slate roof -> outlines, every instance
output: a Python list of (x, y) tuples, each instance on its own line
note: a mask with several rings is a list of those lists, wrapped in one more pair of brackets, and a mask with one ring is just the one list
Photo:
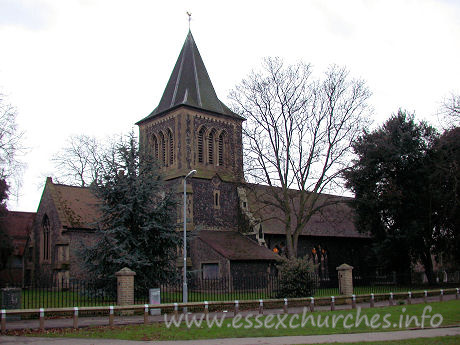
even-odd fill
[(151, 114), (137, 123), (138, 124), (179, 106), (183, 105), (205, 110), (224, 115), (243, 120), (244, 118), (234, 113), (223, 103), (218, 98), (197, 47), (191, 32), (189, 31), (164, 92), (162, 97), (157, 107), (153, 110)]
[(4, 220), (5, 224), (5, 228), (7, 233), (10, 237), (13, 243), (14, 250), (13, 255), (23, 256), (23, 255), (28, 236), (32, 228), (33, 223), (36, 213), (34, 212), (25, 212), (9, 211)]
[(53, 183), (50, 177), (47, 180), (47, 185), (51, 190), (51, 194), (58, 212), (61, 223), (64, 228), (85, 229), (97, 229), (96, 222), (100, 217), (99, 209), (98, 207), (99, 201), (88, 187), (79, 187)]
[(220, 254), (226, 258), (233, 261), (251, 261), (255, 260), (276, 261), (280, 260), (279, 256), (275, 254), (270, 250), (263, 246), (259, 246), (256, 242), (237, 232), (232, 231), (201, 230), (198, 234), (198, 238), (200, 239)]
[[(370, 238), (369, 234), (361, 233), (356, 230), (353, 220), (354, 215), (353, 210), (348, 203), (352, 198), (323, 194), (318, 198), (318, 205), (333, 200), (338, 203), (326, 206), (318, 212), (314, 214), (300, 235), (331, 237), (356, 238)], [(248, 204), (250, 210), (256, 218), (262, 220), (262, 229), (265, 234), (285, 234), (285, 226), (280, 220), (284, 215), (282, 211), (275, 207), (266, 205), (262, 200), (270, 200), (273, 191), (270, 186), (250, 184), (247, 190)], [(293, 222), (292, 227), (294, 228), (296, 224), (296, 218), (293, 212), (292, 216)], [(299, 208), (298, 199), (293, 207)], [(291, 190), (293, 194), (299, 191)], [(274, 192), (277, 192), (277, 187)]]

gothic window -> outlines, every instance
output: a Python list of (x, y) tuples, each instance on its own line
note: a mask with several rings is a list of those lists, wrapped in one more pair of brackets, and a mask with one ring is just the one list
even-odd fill
[(312, 248), (312, 260), (313, 262), (316, 266), (315, 270), (318, 275), (319, 275), (321, 279), (329, 279), (328, 264), (328, 253), (326, 249), (321, 247), (321, 245), (318, 245)]
[(214, 146), (215, 134), (215, 130), (213, 130), (209, 133), (208, 142), (208, 163), (210, 164), (214, 164)]
[(163, 166), (166, 166), (166, 153), (165, 140), (164, 136), (162, 132), (160, 132), (160, 138), (161, 156), (161, 161)]
[(154, 158), (157, 162), (159, 158), (158, 156), (159, 154), (159, 149), (158, 140), (156, 136), (154, 134), (153, 139), (153, 146)]
[(262, 224), (260, 224), (259, 227), (259, 231), (258, 235), (259, 239), (263, 239), (264, 238), (263, 227), (262, 229)]
[(49, 219), (47, 215), (46, 214), (43, 218), (42, 224), (43, 236), (43, 260), (47, 260), (46, 261), (50, 260), (50, 231), (51, 229)]
[(218, 144), (218, 165), (221, 166), (223, 165), (224, 157), (224, 133), (222, 133), (219, 135)]
[(204, 139), (205, 127), (202, 127), (199, 132), (198, 135), (198, 161), (199, 163), (203, 163), (204, 161)]
[(173, 136), (171, 130), (168, 129), (168, 136), (169, 150), (168, 154), (169, 158), (169, 165), (172, 165), (174, 160), (174, 149)]
[(216, 209), (220, 209), (220, 191), (216, 190), (214, 190), (213, 197), (214, 208)]

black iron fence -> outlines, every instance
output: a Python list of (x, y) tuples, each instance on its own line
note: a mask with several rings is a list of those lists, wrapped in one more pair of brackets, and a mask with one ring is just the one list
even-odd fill
[[(188, 294), (188, 299), (190, 302), (213, 301), (236, 300), (261, 299), (274, 298), (277, 296), (277, 292), (279, 288), (279, 279), (274, 276), (255, 276), (250, 277), (238, 278), (231, 278), (225, 277), (217, 279), (209, 279), (191, 278), (187, 280)], [(183, 294), (183, 284), (182, 280), (160, 285), (161, 301), (165, 303), (181, 302)]]
[[(10, 284), (10, 287), (21, 287), (21, 309), (39, 308), (101, 306), (116, 305), (117, 295), (116, 284), (99, 284), (95, 282), (91, 282), (63, 279), (50, 282), (43, 281), (25, 286), (18, 284)], [(250, 276), (213, 279), (202, 279), (198, 277), (188, 277), (188, 302), (270, 299), (284, 297), (280, 295), (280, 280), (278, 276), (272, 275), (254, 275)], [(404, 275), (393, 274), (368, 276), (353, 274), (354, 294), (401, 292), (430, 289), (458, 287), (460, 283), (460, 272), (442, 272), (436, 273), (434, 283), (429, 284), (423, 274), (415, 273)], [(316, 297), (335, 296), (339, 295), (338, 281), (336, 275), (327, 279), (322, 279), (312, 272), (312, 295)], [(183, 284), (181, 279), (160, 285), (161, 303), (174, 303), (183, 301)], [(149, 303), (148, 292), (136, 288), (135, 295), (135, 304)]]
[[(226, 277), (215, 279), (205, 279), (197, 277), (189, 277), (187, 281), (188, 295), (188, 301), (192, 302), (213, 301), (245, 300), (262, 299), (269, 299), (282, 297), (279, 292), (280, 290), (280, 280), (279, 276), (273, 275), (252, 275), (254, 276), (234, 277)], [(183, 280), (175, 281), (160, 285), (161, 299), (162, 303), (168, 303), (181, 302), (183, 299)], [(333, 279), (321, 280), (317, 274), (312, 273), (310, 277), (312, 284), (312, 290), (315, 296), (329, 295), (334, 292), (338, 293), (337, 283), (337, 279)]]
[(95, 283), (91, 282), (63, 279), (51, 281), (42, 281), (24, 286), (17, 284), (9, 284), (9, 287), (16, 287), (21, 288), (21, 305), (22, 309), (41, 308), (76, 307), (85, 306), (97, 306), (112, 305), (116, 304), (116, 287), (108, 289), (103, 286), (99, 286)]

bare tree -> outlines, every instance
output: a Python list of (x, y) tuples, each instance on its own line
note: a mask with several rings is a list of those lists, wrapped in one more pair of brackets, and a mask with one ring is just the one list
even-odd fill
[(443, 122), (449, 127), (455, 127), (460, 125), (460, 95), (452, 94), (442, 102), (441, 109), (441, 114)]
[(302, 63), (286, 66), (280, 58), (266, 58), (261, 71), (253, 72), (236, 87), (230, 94), (234, 111), (247, 119), (243, 130), (246, 177), (252, 182), (268, 185), (266, 195), (257, 195), (258, 203), (281, 212), (271, 212), (271, 217), (276, 217), (285, 226), (287, 257), (296, 257), (299, 236), (313, 215), (324, 207), (338, 202), (339, 198), (320, 194), (334, 189), (341, 184), (341, 172), (349, 166), (351, 149), (351, 145), (366, 124), (370, 110), (367, 101), (371, 94), (362, 80), (351, 80), (345, 67), (330, 66), (321, 80), (312, 80), (310, 65)]
[(55, 154), (52, 159), (55, 168), (57, 172), (55, 177), (58, 182), (74, 185), (78, 185), (84, 187), (89, 185), (100, 176), (102, 168), (102, 160), (106, 150), (103, 144), (97, 138), (86, 135), (73, 135), (67, 141), (67, 145)]
[(17, 112), (16, 108), (9, 103), (4, 95), (0, 93), (0, 179), (4, 179), (10, 187), (10, 192), (16, 195), (20, 186), (25, 165), (19, 158), (25, 151), (22, 141), (24, 133), (19, 130), (16, 122)]

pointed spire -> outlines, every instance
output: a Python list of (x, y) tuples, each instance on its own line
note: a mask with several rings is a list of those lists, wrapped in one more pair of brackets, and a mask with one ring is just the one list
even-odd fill
[(146, 120), (178, 106), (184, 105), (213, 112), (240, 119), (245, 119), (234, 113), (218, 99), (215, 91), (191, 32), (189, 31), (169, 80), (167, 84), (162, 97), (158, 105), (149, 116), (139, 122)]

